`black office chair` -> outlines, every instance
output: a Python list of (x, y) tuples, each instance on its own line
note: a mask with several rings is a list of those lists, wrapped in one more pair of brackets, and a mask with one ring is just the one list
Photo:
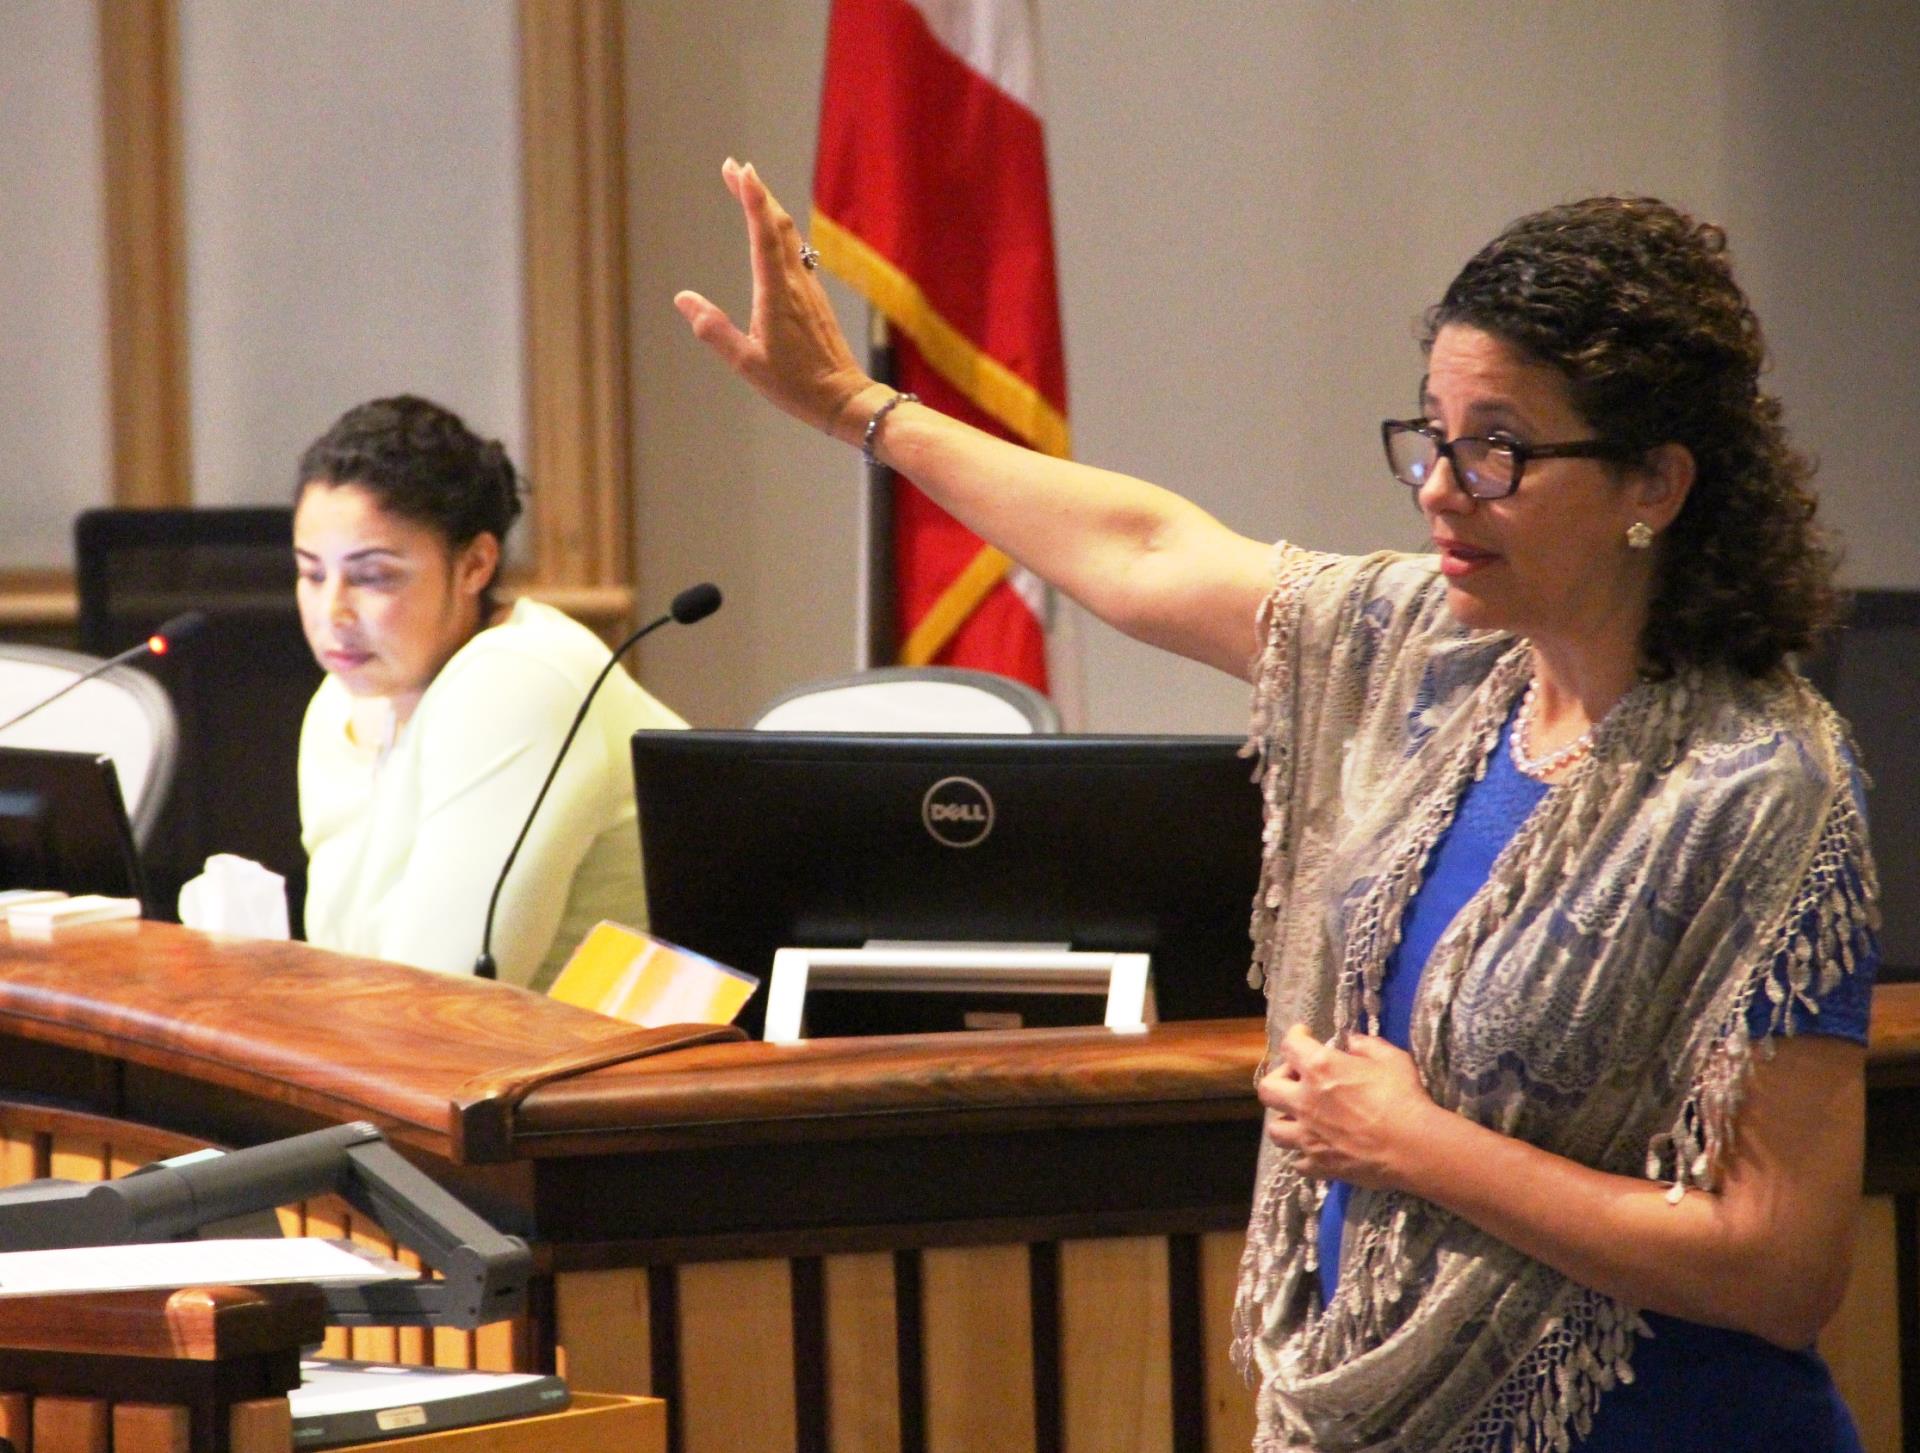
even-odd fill
[(1882, 982), (1920, 982), (1920, 741), (1914, 733), (1920, 710), (1920, 591), (1864, 590), (1856, 593), (1848, 621), (1802, 663), (1807, 675), (1850, 722), (1860, 749), (1861, 765), (1874, 784), (1868, 800), (1870, 835), (1882, 884)]
[(161, 622), (188, 609), (207, 614), (208, 628), (177, 652), (149, 666), (171, 694), (180, 726), (180, 750), (172, 797), (146, 846), (148, 876), (156, 902), (171, 915), (180, 885), (200, 872), (209, 854), (228, 851), (260, 861), (287, 878), (292, 919), (298, 930), (307, 869), (299, 838), (296, 762), (299, 730), (305, 708), (322, 675), (303, 639), (293, 592), (290, 507), (107, 509), (85, 511), (76, 519), (75, 542), (81, 648), (96, 655), (113, 655), (141, 641)]

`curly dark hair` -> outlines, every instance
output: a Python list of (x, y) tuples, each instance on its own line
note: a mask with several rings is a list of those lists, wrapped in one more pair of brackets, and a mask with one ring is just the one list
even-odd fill
[[(522, 510), (521, 481), (502, 444), (476, 435), (457, 414), (438, 404), (411, 394), (373, 400), (350, 409), (300, 455), (295, 500), (311, 485), (355, 485), (372, 493), (386, 510), (434, 529), (455, 549), (485, 533), (491, 533), (502, 545)], [(490, 579), (480, 601), (483, 613), (492, 613), (494, 580)]]
[(1654, 198), (1597, 197), (1544, 210), (1515, 221), (1468, 262), (1424, 319), (1423, 347), (1430, 350), (1441, 327), (1458, 323), (1488, 331), (1566, 376), (1575, 405), (1600, 436), (1640, 453), (1674, 442), (1692, 451), (1697, 475), (1683, 508), (1664, 536), (1642, 651), (1648, 670), (1661, 677), (1687, 665), (1724, 665), (1750, 676), (1763, 676), (1809, 645), (1838, 612), (1834, 549), (1814, 523), (1813, 464), (1787, 442), (1779, 400), (1760, 389), (1766, 351), (1759, 322), (1733, 276), (1722, 231)]

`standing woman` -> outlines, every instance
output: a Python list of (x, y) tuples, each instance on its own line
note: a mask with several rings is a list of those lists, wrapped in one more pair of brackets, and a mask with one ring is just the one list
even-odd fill
[(746, 219), (755, 290), (745, 330), (698, 293), (675, 299), (696, 336), (775, 405), (907, 474), (962, 522), (1125, 632), (1249, 678), (1266, 818), (1252, 970), (1268, 994), (1267, 1118), (1236, 1310), (1237, 1354), (1257, 1383), (1258, 1451), (1849, 1453), (1859, 1441), (1812, 1342), (1845, 1288), (1861, 1183), (1867, 1007), (1877, 955), (1875, 881), (1845, 728), (1791, 664), (1832, 615), (1831, 557), (1814, 526), (1808, 474), (1761, 383), (1765, 347), (1717, 230), (1652, 199), (1598, 197), (1518, 219), (1467, 264), (1429, 316), (1415, 416), (1383, 425), (1387, 468), (1425, 520), (1432, 553), (1341, 557), (1245, 539), (1165, 489), (997, 441), (865, 377), (840, 335), (793, 222), (748, 166), (723, 170)]
[[(607, 646), (565, 614), (524, 597), (508, 609), (494, 597), (504, 542), (521, 508), (519, 478), (500, 443), (479, 438), (453, 412), (415, 396), (364, 403), (343, 415), (301, 457), (293, 520), (297, 595), (307, 642), (327, 675), (304, 717), (298, 764), (303, 841), (310, 856), (307, 937), (320, 946), (450, 973), (469, 973), (477, 957), (492, 888), (578, 706), (607, 658)], [(494, 926), (493, 949), (501, 980), (544, 991), (584, 935), (603, 917), (641, 927), (645, 909), (628, 744), (634, 730), (686, 725), (618, 669), (603, 686), (508, 877)]]

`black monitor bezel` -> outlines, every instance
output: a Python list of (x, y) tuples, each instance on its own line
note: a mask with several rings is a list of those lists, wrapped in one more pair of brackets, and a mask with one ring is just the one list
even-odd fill
[(45, 801), (44, 818), (53, 836), (51, 848), (54, 864), (51, 882), (9, 882), (6, 862), (0, 857), (0, 888), (33, 888), (63, 891), (76, 896), (95, 893), (139, 899), (144, 914), (152, 912), (145, 876), (112, 758), (104, 754), (0, 745), (0, 793), (31, 793)]
[[(729, 893), (735, 902), (754, 899), (753, 884), (781, 871), (778, 860), (752, 871), (727, 857), (728, 828), (718, 824), (726, 812), (755, 810), (739, 781), (763, 762), (831, 761), (845, 772), (848, 763), (918, 761), (919, 767), (987, 760), (1075, 771), (1076, 765), (1147, 770), (1166, 763), (1176, 783), (1192, 772), (1229, 799), (1238, 817), (1218, 824), (1224, 847), (1192, 843), (1206, 834), (1188, 825), (1185, 846), (1169, 842), (1164, 851), (1185, 883), (1194, 881), (1193, 853), (1232, 855), (1204, 904), (1190, 911), (1199, 929), (1191, 959), (1206, 961), (1204, 987), (1195, 990), (1191, 976), (1170, 988), (1166, 974), (1155, 972), (1163, 1018), (1258, 1015), (1263, 1009), (1257, 993), (1246, 988), (1247, 922), (1258, 868), (1260, 799), (1239, 737), (1058, 734), (1015, 735), (676, 731), (635, 734), (633, 751), (643, 857), (653, 931), (756, 976), (766, 974), (772, 950), (783, 945), (757, 930), (782, 912), (752, 900), (725, 945), (706, 938), (700, 926), (714, 923)], [(1149, 904), (1136, 915), (1127, 904), (1128, 932), (1158, 911), (1163, 925), (1177, 910)], [(860, 939), (831, 933), (791, 946), (844, 948)], [(764, 989), (748, 1005), (741, 1022), (754, 1033), (767, 998)], [(708, 863), (718, 863), (716, 884), (687, 884)], [(672, 802), (663, 811), (654, 782), (665, 783)], [(1075, 946), (1128, 950), (1137, 944), (1107, 942)], [(685, 840), (665, 847), (662, 834), (679, 830)], [(1213, 1002), (1226, 1006), (1207, 1012), (1194, 1001)], [(1075, 908), (1086, 907), (1086, 893), (1075, 891)], [(1181, 823), (1167, 823), (1168, 834), (1181, 834)], [(922, 937), (882, 932), (876, 937)]]

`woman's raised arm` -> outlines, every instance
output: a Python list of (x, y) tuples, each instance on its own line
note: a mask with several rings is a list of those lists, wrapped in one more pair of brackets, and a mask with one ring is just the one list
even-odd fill
[[(1125, 633), (1238, 674), (1247, 672), (1256, 647), (1254, 612), (1269, 587), (1268, 546), (1233, 532), (1189, 501), (1144, 481), (1030, 451), (914, 403), (893, 407), (876, 433), (875, 452), (973, 531)], [(817, 281), (802, 263), (799, 230), (751, 167), (728, 160), (722, 174), (745, 214), (753, 277), (752, 311), (744, 332), (712, 301), (686, 291), (674, 299), (696, 336), (760, 393), (786, 413), (851, 445), (861, 445), (869, 423), (894, 393), (860, 368)]]

